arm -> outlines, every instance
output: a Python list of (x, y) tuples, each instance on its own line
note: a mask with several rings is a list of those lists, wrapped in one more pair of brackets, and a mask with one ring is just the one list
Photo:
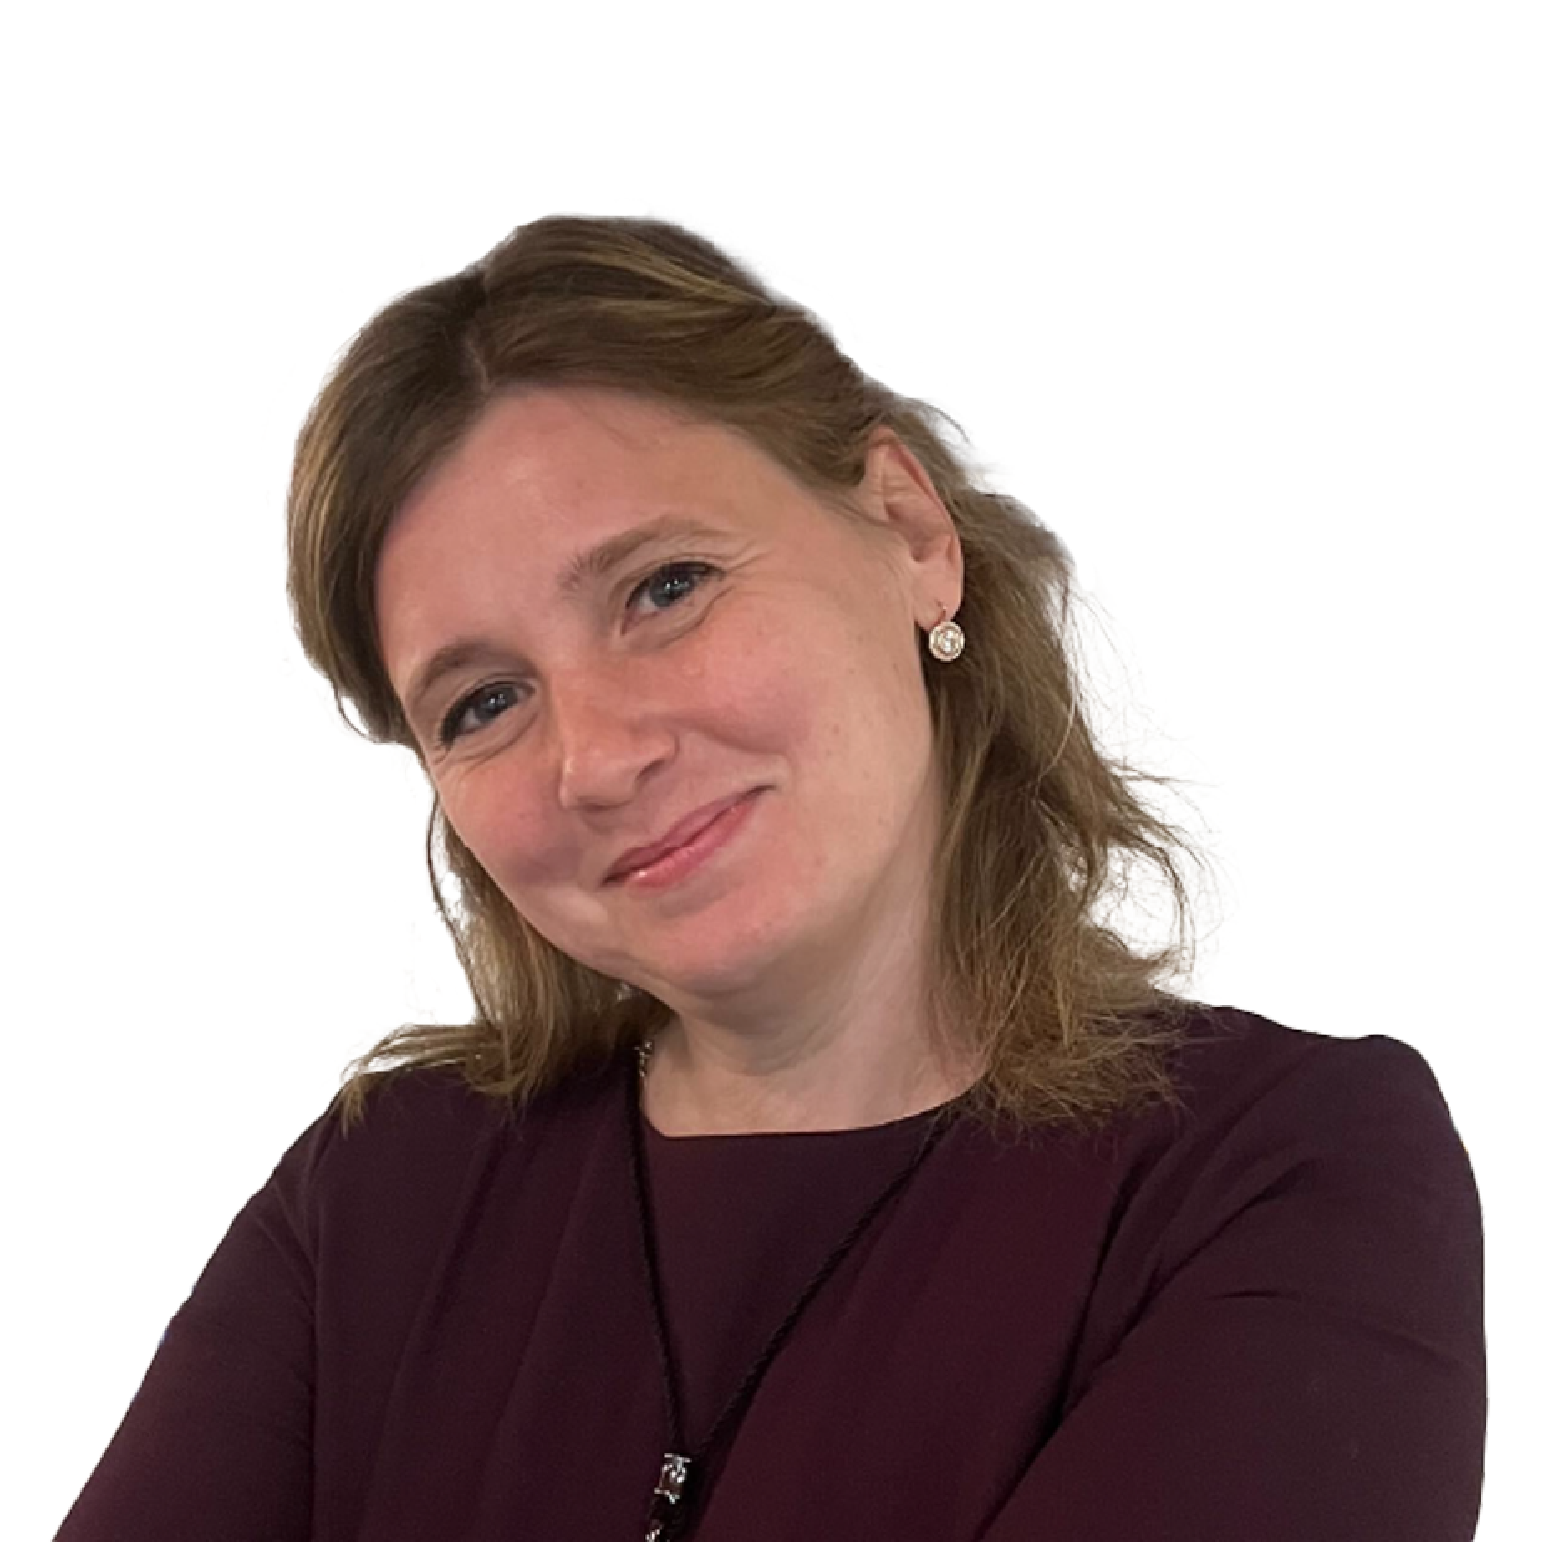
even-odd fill
[(1469, 1542), (1476, 1522), (1486, 1410), (1480, 1215), (1470, 1167), (1432, 1075), (1417, 1053), (1389, 1039), (1323, 1044), (1200, 1152), (1178, 1159), (1169, 1178), (1182, 1193), (1152, 1247), (1148, 1289), (1130, 1321), (1109, 1332), (1110, 1351), (1071, 1387), (1063, 1419), (987, 1533), (988, 1542)]
[(288, 1154), (271, 1180), (243, 1209), (208, 1264), (186, 1305), (177, 1313), (122, 1424), (58, 1534), (57, 1542), (162, 1542), (181, 1537), (217, 1537), (228, 1542), (305, 1542), (310, 1534), (313, 1272), (302, 1214), (304, 1178), (317, 1130), (312, 1131)]

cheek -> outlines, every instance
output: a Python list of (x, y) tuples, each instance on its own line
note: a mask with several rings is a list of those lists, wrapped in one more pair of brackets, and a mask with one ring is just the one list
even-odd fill
[(807, 628), (787, 627), (761, 616), (740, 617), (731, 628), (713, 629), (665, 686), (675, 703), (674, 717), (684, 739), (697, 730), (704, 739), (752, 754), (776, 757), (800, 753), (818, 735), (829, 672), (818, 669)]
[(443, 812), (464, 844), (516, 907), (520, 904), (519, 891), (537, 884), (556, 871), (559, 860), (557, 833), (551, 822), (543, 818), (539, 802), (517, 778), (503, 773), (495, 761), (438, 789)]

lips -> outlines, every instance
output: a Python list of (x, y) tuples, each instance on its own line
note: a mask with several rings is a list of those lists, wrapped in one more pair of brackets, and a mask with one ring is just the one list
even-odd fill
[(631, 874), (649, 867), (695, 840), (725, 813), (750, 797), (751, 793), (740, 793), (710, 803), (689, 814), (672, 826), (661, 840), (647, 845), (630, 848), (615, 861), (605, 875), (605, 883), (618, 882)]

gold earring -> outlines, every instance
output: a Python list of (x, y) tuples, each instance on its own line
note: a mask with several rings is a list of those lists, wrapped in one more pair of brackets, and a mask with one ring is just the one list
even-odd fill
[(928, 633), (928, 648), (933, 657), (944, 663), (955, 661), (965, 649), (965, 635), (960, 625), (947, 617), (944, 611), (943, 619)]

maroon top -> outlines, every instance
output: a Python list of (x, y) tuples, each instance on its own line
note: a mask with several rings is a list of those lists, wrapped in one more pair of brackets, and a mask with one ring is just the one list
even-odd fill
[[(1486, 1407), (1479, 1208), (1468, 1159), (1426, 1062), (1399, 1041), (1304, 1035), (1233, 1010), (1196, 1011), (1179, 1068), (1187, 1111), (1146, 1110), (1093, 1137), (1058, 1134), (1008, 1141), (958, 1121), (816, 1297), (752, 1402), (701, 1511), (699, 1542), (963, 1542), (1469, 1542), (1478, 1506)], [(443, 1073), (410, 1073), (378, 1093), (349, 1135), (328, 1115), (304, 1134), (234, 1224), (174, 1322), (124, 1423), (59, 1535), (66, 1542), (580, 1542), (640, 1539), (665, 1443), (664, 1405), (628, 1169), (626, 1062), (548, 1096), (514, 1119)], [(647, 1140), (667, 1305), (683, 1361), (687, 1440), (698, 1441), (821, 1258), (913, 1151), (929, 1122), (925, 1114), (868, 1130)]]

